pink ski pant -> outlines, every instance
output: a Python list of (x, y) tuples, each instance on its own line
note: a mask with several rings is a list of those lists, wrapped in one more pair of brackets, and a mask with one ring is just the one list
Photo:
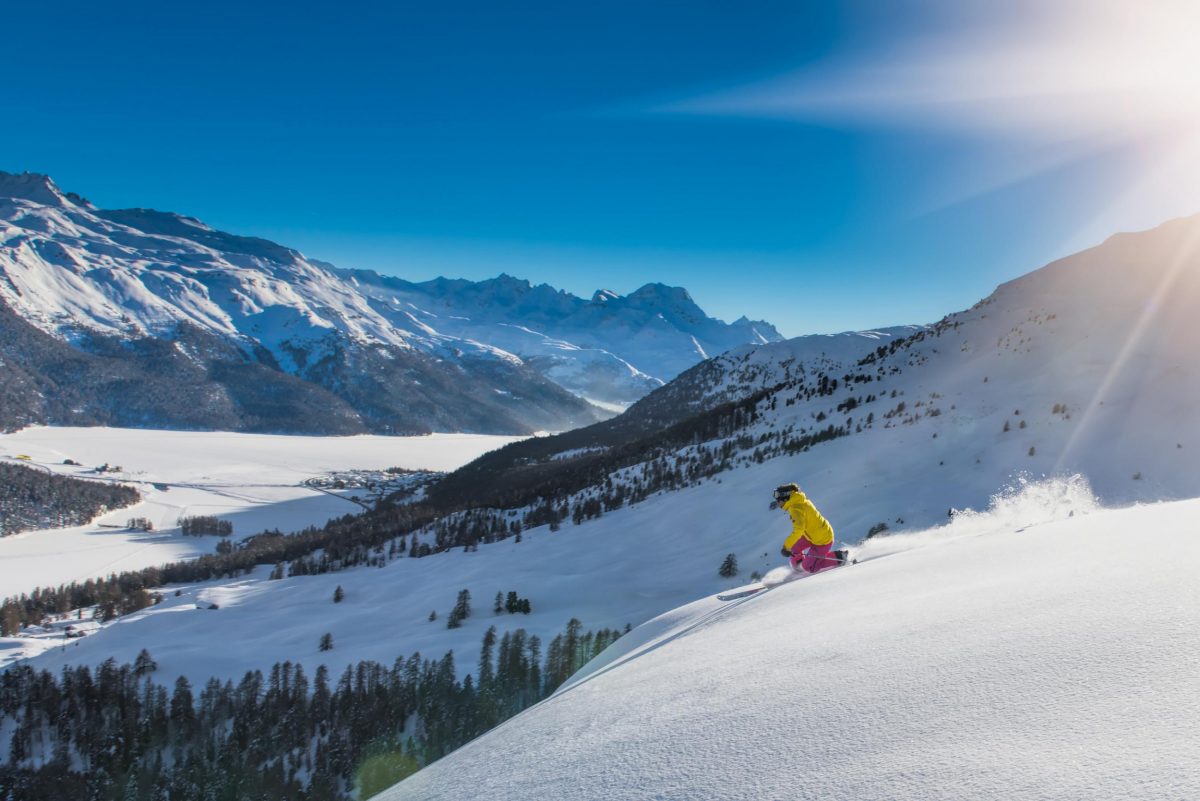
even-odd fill
[(806, 537), (802, 537), (793, 545), (790, 559), (793, 569), (799, 568), (809, 573), (813, 573), (837, 566), (840, 562), (833, 553), (833, 542), (822, 545), (815, 545), (808, 541)]

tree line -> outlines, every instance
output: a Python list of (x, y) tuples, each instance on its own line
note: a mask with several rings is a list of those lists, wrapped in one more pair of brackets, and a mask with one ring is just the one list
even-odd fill
[(186, 536), (217, 536), (226, 537), (233, 533), (232, 521), (222, 520), (214, 515), (181, 516), (178, 521), (182, 534)]
[(557, 690), (575, 671), (622, 635), (614, 629), (583, 632), (581, 622), (573, 618), (544, 650), (538, 637), (518, 628), (498, 636), (494, 626), (485, 632), (475, 670), (460, 680), (452, 650), (440, 658), (398, 657), (390, 666), (367, 660), (348, 667), (335, 679), (323, 664), (310, 678), (299, 663), (277, 663), (266, 673), (250, 671), (237, 683), (212, 678), (198, 689), (182, 676), (169, 688), (154, 681), (154, 660), (145, 651), (133, 665), (108, 660), (96, 668), (66, 666), (59, 676), (20, 665), (0, 674), (0, 730), (10, 733), (6, 759), (0, 767), (0, 798), (55, 801), (69, 797), (94, 801), (340, 801), (367, 797), (455, 749)]

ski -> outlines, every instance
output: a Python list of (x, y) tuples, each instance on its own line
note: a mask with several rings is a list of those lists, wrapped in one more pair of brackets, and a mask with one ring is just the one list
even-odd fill
[(717, 599), (721, 601), (730, 601), (748, 597), (768, 589), (767, 585), (759, 585), (723, 594), (718, 594)]

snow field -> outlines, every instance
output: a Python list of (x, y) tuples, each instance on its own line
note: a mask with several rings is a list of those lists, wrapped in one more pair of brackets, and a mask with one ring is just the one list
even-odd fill
[[(0, 434), (0, 458), (31, 457), (25, 464), (61, 474), (133, 484), (143, 496), (143, 503), (103, 515), (86, 526), (28, 532), (0, 539), (0, 598), (46, 586), (50, 586), (212, 553), (218, 537), (181, 537), (177, 528), (180, 516), (215, 515), (233, 522), (235, 540), (275, 527), (287, 533), (362, 509), (349, 499), (357, 490), (324, 491), (304, 486), (303, 481), (339, 470), (399, 468), (448, 471), (519, 437), (449, 434), (402, 438), (381, 436), (319, 437), (97, 428), (33, 427), (11, 434)], [(133, 517), (148, 517), (157, 529), (153, 532), (133, 532), (123, 527)], [(92, 470), (103, 463), (124, 468), (121, 472), (98, 475)], [(62, 465), (67, 458), (82, 463), (82, 468)]]
[[(850, 801), (987, 798), (1081, 799), (1179, 799), (1200, 797), (1195, 721), (1200, 715), (1200, 681), (1193, 670), (1200, 656), (1200, 542), (1191, 531), (1200, 500), (1099, 511), (1012, 528), (1014, 505), (914, 536), (896, 539), (911, 547), (732, 602), (706, 598), (658, 617), (619, 641), (552, 697), (391, 789), (381, 799), (740, 799), (826, 799)], [(1032, 510), (1037, 501), (1026, 492), (1022, 503)]]

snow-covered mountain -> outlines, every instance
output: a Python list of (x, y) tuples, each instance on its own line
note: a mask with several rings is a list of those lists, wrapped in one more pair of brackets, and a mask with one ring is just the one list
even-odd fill
[[(497, 432), (562, 431), (605, 415), (581, 398), (619, 409), (703, 359), (739, 344), (780, 339), (771, 325), (741, 320), (729, 326), (704, 315), (684, 290), (651, 284), (625, 298), (601, 291), (590, 301), (506, 276), (477, 283), (442, 279), (416, 284), (364, 271), (344, 271), (266, 240), (219, 232), (190, 217), (145, 209), (101, 210), (42, 175), (0, 173), (0, 323), (21, 351), (9, 349), (2, 423), (11, 426), (40, 421), (342, 432), (369, 430), (389, 433), (435, 429)], [(189, 402), (171, 403), (175, 392)]]
[(730, 325), (706, 316), (685, 289), (650, 283), (627, 296), (599, 289), (589, 301), (553, 288), (503, 275), (496, 279), (478, 282), (441, 279), (416, 284), (368, 271), (341, 271), (370, 301), (372, 308), (398, 325), (424, 325), (448, 335), (488, 343), (518, 355), (563, 386), (583, 396), (609, 404), (628, 405), (695, 364), (738, 346), (781, 341), (781, 335), (768, 323), (741, 318)]
[(735, 403), (754, 394), (765, 394), (785, 385), (797, 383), (823, 374), (837, 376), (855, 367), (864, 354), (880, 346), (886, 346), (925, 330), (925, 326), (908, 325), (830, 335), (809, 335), (767, 344), (740, 346), (690, 368), (661, 390), (643, 400), (629, 420), (649, 419), (658, 424), (668, 421), (679, 421), (726, 403)]

